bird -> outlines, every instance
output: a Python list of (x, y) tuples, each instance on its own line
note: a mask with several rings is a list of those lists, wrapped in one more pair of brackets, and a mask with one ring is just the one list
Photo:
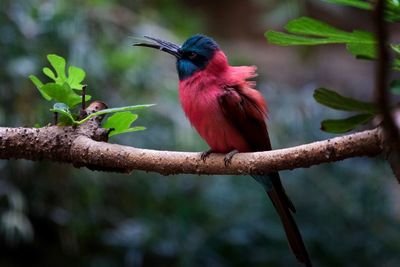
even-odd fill
[[(201, 153), (201, 159), (206, 160), (211, 153), (224, 153), (225, 165), (229, 164), (236, 153), (245, 152), (267, 151), (272, 149), (266, 122), (268, 112), (266, 102), (261, 93), (255, 88), (256, 84), (252, 80), (256, 75), (256, 66), (230, 66), (227, 57), (218, 44), (212, 38), (202, 34), (196, 34), (187, 39), (181, 46), (161, 39), (148, 36), (144, 36), (143, 41), (134, 42), (133, 46), (141, 46), (160, 50), (176, 57), (176, 67), (179, 79), (179, 99), (184, 112), (191, 124), (210, 147), (208, 151)], [(296, 212), (294, 205), (287, 195), (282, 183), (278, 172), (271, 172), (265, 175), (252, 175), (252, 177), (262, 185), (281, 219), (287, 238), (289, 246), (299, 262), (308, 267), (312, 266), (309, 255), (298, 227), (292, 213)]]

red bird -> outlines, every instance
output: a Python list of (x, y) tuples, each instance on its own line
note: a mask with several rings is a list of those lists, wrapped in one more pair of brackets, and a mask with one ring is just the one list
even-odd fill
[[(242, 66), (238, 67), (230, 66), (226, 56), (213, 39), (203, 35), (193, 35), (180, 46), (156, 38), (145, 37), (153, 42), (136, 43), (133, 45), (155, 48), (173, 55), (177, 60), (176, 64), (179, 77), (179, 98), (184, 111), (190, 122), (210, 147), (209, 151), (202, 153), (201, 157), (205, 160), (211, 152), (225, 153), (225, 163), (228, 164), (235, 153), (242, 152), (267, 151), (272, 149), (265, 121), (267, 114), (267, 109), (265, 101), (260, 92), (254, 89), (255, 83), (248, 80), (256, 76), (256, 66)], [(263, 185), (282, 221), (288, 240), (289, 245), (299, 261), (308, 267), (312, 265), (302, 238), (291, 212), (295, 212), (294, 206), (286, 194), (277, 171), (264, 176), (254, 175), (255, 179)]]

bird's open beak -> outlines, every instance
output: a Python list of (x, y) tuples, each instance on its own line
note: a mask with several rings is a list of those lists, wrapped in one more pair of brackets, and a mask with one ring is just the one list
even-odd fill
[(178, 59), (181, 58), (180, 48), (178, 45), (159, 39), (147, 36), (143, 37), (150, 40), (154, 42), (152, 42), (146, 43), (148, 42), (142, 42), (134, 43), (133, 46), (139, 46), (148, 47), (160, 50), (170, 54), (174, 56)]

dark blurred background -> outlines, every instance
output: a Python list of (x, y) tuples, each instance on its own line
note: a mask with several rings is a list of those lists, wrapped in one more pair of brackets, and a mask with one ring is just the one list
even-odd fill
[[(65, 57), (70, 64), (86, 69), (89, 94), (113, 107), (157, 102), (156, 107), (140, 112), (137, 124), (147, 126), (148, 130), (112, 138), (111, 142), (152, 149), (188, 151), (203, 151), (208, 148), (187, 122), (179, 106), (177, 94), (177, 77), (173, 58), (153, 50), (132, 47), (133, 37), (149, 35), (180, 43), (194, 33), (205, 33), (218, 41), (233, 65), (254, 64), (259, 68), (258, 87), (266, 98), (270, 109), (269, 129), (274, 148), (288, 147), (334, 136), (319, 131), (319, 122), (326, 118), (339, 118), (345, 115), (318, 105), (312, 98), (313, 89), (323, 86), (363, 99), (370, 99), (373, 89), (373, 62), (353, 59), (340, 44), (321, 47), (275, 47), (265, 42), (264, 31), (281, 28), (289, 20), (305, 14), (323, 20), (343, 29), (371, 29), (371, 14), (355, 9), (335, 6), (321, 1), (293, 1), (253, 0), (249, 1), (181, 0), (130, 1), (126, 0), (0, 0), (0, 126), (32, 126), (37, 123), (44, 125), (52, 121), (48, 102), (44, 101), (27, 77), (32, 73), (45, 80), (40, 68), (47, 65), (46, 54), (55, 53)], [(55, 163), (18, 160), (1, 161), (0, 166), (0, 266), (190, 266), (298, 266), (288, 247), (279, 219), (259, 185), (248, 176), (210, 176), (180, 175), (164, 177), (154, 173), (134, 172), (129, 175), (95, 172)], [(283, 181), (298, 210), (296, 217), (315, 266), (400, 266), (400, 187), (382, 158), (354, 158), (342, 162), (282, 172)]]

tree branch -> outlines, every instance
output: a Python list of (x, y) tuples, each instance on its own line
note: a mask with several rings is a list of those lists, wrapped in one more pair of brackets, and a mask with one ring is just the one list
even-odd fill
[(376, 65), (376, 77), (375, 82), (376, 100), (378, 107), (380, 111), (383, 116), (382, 124), (384, 129), (391, 138), (398, 139), (398, 130), (393, 117), (390, 106), (388, 87), (389, 68), (389, 64), (388, 37), (388, 31), (384, 17), (385, 7), (385, 0), (378, 0), (376, 4), (375, 11), (375, 24), (377, 40), (377, 51), (378, 57)]
[[(400, 182), (400, 141), (399, 130), (390, 107), (390, 99), (388, 89), (389, 65), (390, 59), (388, 45), (388, 29), (384, 17), (386, 0), (378, 0), (375, 7), (375, 28), (378, 43), (377, 44), (377, 49), (378, 59), (376, 65), (376, 73), (375, 86), (376, 102), (380, 112), (382, 115), (382, 126), (384, 135), (384, 146), (388, 161), (398, 181)], [(395, 111), (394, 114), (398, 112)]]
[(8, 159), (12, 158), (34, 160), (47, 160), (70, 163), (77, 167), (87, 167), (94, 170), (121, 172), (129, 173), (134, 170), (157, 172), (165, 175), (181, 173), (202, 174), (263, 174), (268, 172), (307, 167), (323, 163), (337, 161), (352, 157), (369, 156), (376, 156), (382, 152), (382, 140), (379, 128), (294, 147), (263, 152), (243, 153), (235, 155), (232, 161), (228, 166), (224, 165), (223, 155), (213, 153), (204, 163), (200, 158), (200, 153), (163, 151), (151, 150), (106, 143), (106, 130), (99, 127), (98, 123), (91, 122), (78, 127), (71, 127), (51, 126), (40, 128), (0, 128), (0, 159)]

